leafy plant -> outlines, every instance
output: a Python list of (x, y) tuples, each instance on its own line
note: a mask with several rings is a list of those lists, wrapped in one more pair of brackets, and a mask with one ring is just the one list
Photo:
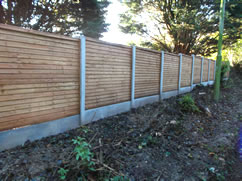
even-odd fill
[(226, 73), (228, 73), (230, 70), (230, 62), (228, 61), (224, 61), (221, 66), (221, 80), (222, 82), (225, 77)]
[(106, 181), (128, 181), (130, 180), (126, 177), (120, 176), (115, 176), (115, 177), (107, 179), (104, 180)]
[(180, 99), (179, 104), (181, 108), (182, 111), (187, 112), (200, 112), (199, 108), (196, 106), (194, 101), (190, 94), (188, 94), (184, 96)]
[(157, 143), (157, 139), (156, 141), (155, 137), (153, 137), (150, 135), (148, 136), (143, 138), (139, 141), (141, 142), (138, 147), (139, 149), (143, 149), (142, 148), (152, 144), (156, 144)]
[(85, 138), (77, 137), (77, 139), (72, 139), (73, 143), (77, 146), (74, 149), (75, 154), (76, 152), (76, 160), (79, 160), (81, 157), (82, 165), (87, 167), (89, 169), (93, 171), (95, 171), (96, 170), (92, 167), (96, 164), (92, 161), (93, 155), (94, 154), (90, 151), (91, 145), (85, 141)]
[(66, 178), (66, 174), (67, 174), (69, 170), (62, 168), (61, 167), (58, 171), (59, 175), (60, 173), (60, 178), (61, 180), (65, 180)]

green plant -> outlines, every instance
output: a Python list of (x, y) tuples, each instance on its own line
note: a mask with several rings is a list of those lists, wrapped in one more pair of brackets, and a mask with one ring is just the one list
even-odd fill
[(188, 94), (184, 96), (180, 99), (179, 104), (181, 108), (182, 111), (187, 112), (200, 112), (199, 108), (196, 106), (194, 101), (191, 95), (189, 94)]
[(104, 180), (106, 181), (128, 181), (130, 180), (126, 177), (120, 176), (115, 176), (115, 177), (107, 179)]
[(60, 178), (61, 180), (65, 180), (66, 178), (66, 174), (67, 174), (69, 170), (62, 168), (61, 167), (58, 171), (59, 175), (60, 173)]
[(82, 165), (87, 167), (89, 169), (93, 171), (95, 171), (96, 170), (92, 167), (96, 164), (92, 161), (93, 155), (94, 154), (90, 151), (91, 145), (85, 141), (85, 138), (77, 137), (77, 139), (72, 139), (74, 145), (75, 143), (76, 147), (75, 146), (74, 151), (76, 154), (76, 160), (79, 160), (81, 157)]
[(149, 136), (144, 137), (141, 139), (140, 140), (140, 144), (138, 146), (139, 149), (143, 149), (142, 148), (152, 144), (156, 144), (157, 142), (157, 138), (156, 140), (154, 136), (153, 138), (150, 134)]
[(225, 77), (226, 73), (228, 73), (230, 70), (230, 62), (228, 61), (223, 61), (222, 65), (221, 66), (221, 81), (223, 81), (223, 80), (226, 76)]

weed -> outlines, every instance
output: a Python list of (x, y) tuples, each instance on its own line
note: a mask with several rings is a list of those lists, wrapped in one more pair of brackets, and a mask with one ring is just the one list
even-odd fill
[(75, 154), (76, 152), (76, 160), (79, 160), (81, 157), (82, 165), (87, 167), (89, 169), (93, 171), (95, 171), (96, 170), (92, 167), (96, 164), (92, 161), (93, 155), (94, 154), (90, 151), (91, 145), (85, 141), (85, 138), (77, 137), (77, 139), (72, 139), (73, 143), (77, 146), (74, 149)]
[(221, 80), (222, 82), (225, 77), (226, 73), (230, 71), (230, 62), (228, 61), (224, 61), (221, 66)]
[(69, 170), (62, 168), (61, 167), (58, 171), (59, 175), (60, 173), (60, 178), (61, 180), (65, 180), (66, 178), (66, 174), (67, 174)]
[(234, 83), (232, 79), (228, 79), (228, 80), (223, 82), (223, 87), (227, 89), (228, 88), (232, 88), (234, 84)]
[(107, 179), (104, 180), (106, 181), (128, 181), (130, 180), (126, 177), (120, 176), (115, 176), (115, 177)]
[(142, 148), (152, 144), (156, 144), (157, 142), (157, 138), (156, 140), (154, 136), (153, 138), (150, 134), (149, 136), (145, 137), (142, 139), (141, 138), (141, 142), (138, 147), (139, 149), (143, 149)]
[(190, 94), (188, 94), (184, 96), (180, 99), (179, 104), (181, 108), (182, 111), (187, 112), (200, 112), (199, 108), (196, 106), (194, 101)]

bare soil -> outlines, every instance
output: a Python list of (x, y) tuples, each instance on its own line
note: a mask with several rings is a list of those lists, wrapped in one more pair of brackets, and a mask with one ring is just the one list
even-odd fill
[[(58, 170), (62, 167), (68, 169), (66, 180), (83, 180), (85, 174), (87, 180), (112, 180), (113, 176), (123, 175), (129, 180), (161, 180), (226, 180), (237, 181), (242, 180), (242, 167), (238, 152), (238, 134), (241, 126), (242, 102), (242, 76), (232, 74), (231, 78), (221, 90), (221, 99), (217, 104), (213, 100), (213, 87), (198, 87), (190, 93), (194, 99), (196, 104), (201, 110), (199, 113), (183, 112), (178, 102), (183, 95), (171, 98), (158, 103), (147, 105), (123, 114), (104, 119), (77, 129), (61, 134), (49, 137), (33, 142), (26, 142), (24, 146), (20, 146), (6, 151), (0, 152), (0, 181), (10, 180), (23, 181), (46, 180), (51, 181), (60, 180)], [(80, 169), (73, 152), (75, 146), (72, 142), (77, 136), (84, 137), (91, 146), (91, 150), (94, 154), (94, 158), (97, 162), (95, 166), (96, 171), (91, 171), (84, 168)], [(207, 112), (207, 108), (211, 113)], [(122, 180), (120, 176), (118, 180)]]

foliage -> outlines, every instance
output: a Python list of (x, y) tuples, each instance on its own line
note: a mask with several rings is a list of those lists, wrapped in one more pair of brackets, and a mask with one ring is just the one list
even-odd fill
[(139, 149), (143, 149), (141, 148), (148, 146), (150, 144), (156, 144), (157, 140), (153, 137), (150, 135), (145, 137), (144, 137), (140, 139), (140, 144), (138, 146)]
[(224, 60), (228, 60), (230, 63), (231, 64), (238, 64), (240, 62), (242, 65), (242, 39), (239, 39), (238, 42), (237, 42), (226, 49), (222, 51), (222, 55)]
[(128, 181), (130, 180), (126, 177), (120, 176), (115, 176), (115, 177), (107, 179), (104, 180), (106, 181)]
[(230, 65), (229, 61), (224, 61), (223, 63), (222, 61), (221, 70), (221, 81), (223, 81), (223, 80), (226, 76), (225, 77), (226, 73), (228, 73), (230, 70)]
[(75, 154), (76, 152), (76, 160), (79, 160), (81, 157), (82, 165), (87, 167), (88, 168), (93, 171), (95, 171), (96, 170), (92, 167), (96, 164), (92, 161), (93, 155), (94, 154), (90, 151), (91, 145), (84, 140), (86, 139), (79, 137), (76, 138), (78, 139), (72, 139), (73, 143), (77, 146), (74, 149)]
[(54, 32), (59, 34), (68, 35), (78, 35), (83, 34), (91, 37), (98, 38), (102, 36), (102, 33), (107, 31), (108, 24), (105, 23), (106, 8), (109, 4), (108, 0), (84, 0), (86, 1), (64, 0), (61, 1), (57, 0), (23, 0), (4, 0), (0, 6), (0, 23), (15, 25), (32, 29), (37, 30), (48, 32)]
[[(137, 34), (141, 36), (143, 40), (143, 46), (150, 47), (160, 50), (162, 49), (170, 52), (190, 54), (198, 54), (208, 56), (217, 51), (218, 29), (218, 24), (219, 0), (205, 0), (201, 1), (193, 0), (185, 0), (181, 1), (173, 0), (162, 1), (158, 0), (139, 0), (141, 1), (132, 0), (125, 3), (129, 9), (128, 11), (121, 15), (121, 23), (120, 27), (123, 32), (133, 34)], [(230, 46), (238, 40), (241, 30), (240, 16), (241, 8), (239, 0), (229, 0), (226, 5), (226, 11), (224, 33), (223, 43), (225, 48)]]
[(200, 112), (199, 108), (196, 106), (194, 101), (191, 95), (189, 94), (188, 94), (184, 96), (180, 99), (179, 104), (181, 108), (182, 111), (187, 112)]
[(58, 171), (59, 175), (60, 173), (60, 178), (61, 180), (65, 180), (66, 178), (66, 174), (67, 174), (69, 170), (62, 168), (61, 167)]

